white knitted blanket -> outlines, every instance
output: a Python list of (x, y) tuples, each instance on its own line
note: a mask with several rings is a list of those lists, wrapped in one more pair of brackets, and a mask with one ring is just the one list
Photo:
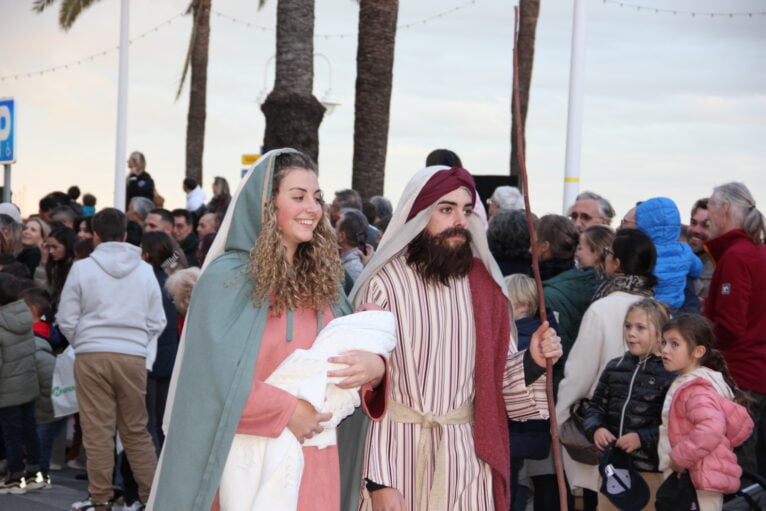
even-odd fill
[(332, 419), (323, 424), (324, 431), (301, 444), (287, 428), (276, 438), (239, 434), (235, 435), (220, 483), (219, 497), (222, 511), (250, 511), (270, 509), (292, 510), (297, 508), (298, 495), (303, 469), (302, 446), (314, 446), (320, 449), (336, 444), (336, 426), (360, 404), (359, 388), (341, 389), (336, 384), (344, 378), (329, 378), (327, 372), (346, 366), (327, 362), (328, 358), (353, 350), (361, 350), (386, 356), (394, 349), (396, 340), (395, 319), (392, 313), (385, 311), (366, 311), (333, 319), (320, 333), (309, 350), (294, 350), (265, 381), (310, 403), (316, 410), (333, 413)]

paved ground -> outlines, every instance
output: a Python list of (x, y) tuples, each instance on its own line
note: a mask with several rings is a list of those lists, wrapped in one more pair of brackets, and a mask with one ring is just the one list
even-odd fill
[(83, 471), (66, 468), (61, 471), (51, 472), (52, 486), (48, 489), (31, 491), (23, 495), (0, 495), (0, 510), (5, 511), (69, 511), (71, 503), (84, 499), (87, 495), (87, 481), (75, 479), (75, 475), (83, 473)]

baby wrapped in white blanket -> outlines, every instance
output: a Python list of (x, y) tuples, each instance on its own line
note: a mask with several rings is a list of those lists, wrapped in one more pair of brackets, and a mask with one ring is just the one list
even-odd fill
[(393, 314), (387, 311), (365, 311), (333, 319), (320, 333), (309, 350), (294, 350), (265, 381), (310, 403), (317, 411), (333, 413), (332, 418), (323, 425), (325, 430), (301, 444), (287, 427), (278, 438), (239, 434), (235, 435), (220, 483), (219, 500), (222, 511), (288, 510), (296, 509), (303, 466), (302, 446), (315, 446), (321, 449), (336, 444), (336, 426), (360, 404), (359, 388), (343, 389), (336, 386), (344, 378), (327, 376), (328, 371), (342, 368), (346, 365), (329, 363), (326, 359), (353, 350), (361, 350), (386, 356), (394, 349), (396, 340), (395, 320)]

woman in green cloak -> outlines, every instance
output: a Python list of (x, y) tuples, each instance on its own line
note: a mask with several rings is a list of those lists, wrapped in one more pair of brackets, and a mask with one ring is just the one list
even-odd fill
[[(267, 152), (246, 175), (236, 191), (193, 293), (171, 385), (165, 420), (167, 437), (154, 480), (153, 489), (147, 509), (205, 511), (220, 509), (217, 493), (235, 435), (246, 434), (276, 437), (287, 427), (300, 442), (321, 430), (319, 423), (330, 417), (291, 395), (263, 382), (291, 351), (310, 347), (319, 331), (331, 319), (352, 312), (341, 289), (343, 273), (334, 232), (325, 211), (313, 161), (298, 151), (286, 149)], [(304, 464), (297, 509), (356, 510), (361, 482), (361, 462), (367, 419), (359, 409), (338, 428), (338, 446), (322, 449), (303, 447)], [(348, 388), (363, 385), (363, 410), (376, 419), (385, 410), (384, 361), (368, 352), (351, 352), (330, 360), (348, 366), (329, 375), (346, 377), (339, 386)]]

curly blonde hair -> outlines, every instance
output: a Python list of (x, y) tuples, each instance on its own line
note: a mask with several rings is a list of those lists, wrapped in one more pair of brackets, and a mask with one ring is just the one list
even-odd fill
[(305, 169), (317, 172), (313, 163), (306, 155), (290, 153), (278, 156), (275, 165), (271, 199), (265, 207), (262, 229), (250, 254), (249, 277), (255, 281), (253, 292), (253, 303), (257, 306), (263, 305), (270, 298), (270, 312), (275, 315), (304, 307), (311, 307), (318, 311), (327, 304), (335, 302), (339, 298), (341, 281), (344, 277), (335, 231), (332, 227), (326, 209), (314, 231), (312, 240), (299, 244), (291, 265), (287, 260), (285, 248), (277, 221), (275, 201), (282, 178), (293, 169)]

